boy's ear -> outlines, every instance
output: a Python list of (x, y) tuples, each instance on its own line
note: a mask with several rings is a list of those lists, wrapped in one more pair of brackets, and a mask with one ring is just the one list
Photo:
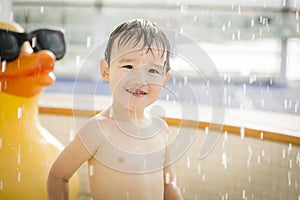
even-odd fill
[(170, 74), (168, 71), (165, 76), (165, 81), (164, 79), (163, 87), (165, 87), (168, 82), (170, 78)]
[(106, 60), (104, 58), (100, 60), (100, 67), (102, 78), (104, 81), (109, 81), (109, 67)]

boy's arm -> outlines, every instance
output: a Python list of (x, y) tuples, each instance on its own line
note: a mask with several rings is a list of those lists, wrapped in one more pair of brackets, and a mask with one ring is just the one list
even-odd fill
[(48, 198), (50, 200), (65, 200), (69, 199), (69, 186), (68, 182), (69, 180), (82, 163), (89, 159), (91, 155), (86, 149), (82, 143), (78, 135), (76, 135), (74, 139), (62, 152), (52, 166), (49, 173), (47, 182)]
[(176, 182), (174, 179), (171, 165), (164, 167), (164, 200), (182, 200), (184, 199), (180, 190), (176, 184)]
[(165, 161), (164, 172), (164, 200), (182, 200), (184, 199), (182, 194), (180, 190), (176, 184), (176, 180), (174, 179), (172, 166), (171, 165), (170, 150), (169, 146), (170, 138), (169, 140), (170, 133), (168, 127), (166, 132), (167, 132), (166, 136), (167, 140), (166, 147)]

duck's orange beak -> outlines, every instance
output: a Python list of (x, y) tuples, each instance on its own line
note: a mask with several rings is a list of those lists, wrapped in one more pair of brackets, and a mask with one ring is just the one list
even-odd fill
[[(44, 87), (50, 85), (55, 82), (55, 77), (52, 72), (54, 68), (55, 61), (55, 57), (53, 53), (49, 51), (45, 50), (34, 53), (29, 43), (25, 42), (22, 47), (21, 52), (18, 58), (10, 62), (6, 62), (4, 61), (0, 63), (0, 92), (4, 92), (20, 96), (26, 97), (30, 97), (35, 95), (41, 92)], [(17, 28), (14, 28), (14, 24), (9, 26), (10, 30), (16, 31)]]

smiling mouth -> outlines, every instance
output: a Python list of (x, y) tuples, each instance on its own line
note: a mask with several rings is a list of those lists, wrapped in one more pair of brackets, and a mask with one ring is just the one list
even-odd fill
[(138, 89), (126, 89), (126, 91), (135, 96), (143, 96), (148, 94), (142, 90)]

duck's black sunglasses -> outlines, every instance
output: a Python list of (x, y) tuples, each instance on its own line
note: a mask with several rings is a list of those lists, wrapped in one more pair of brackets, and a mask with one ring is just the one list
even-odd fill
[(66, 47), (64, 38), (64, 34), (61, 30), (45, 29), (40, 29), (27, 33), (20, 33), (8, 30), (0, 29), (0, 60), (8, 62), (15, 60), (19, 56), (22, 46), (25, 41), (29, 41), (29, 42), (35, 53), (41, 50), (48, 50), (52, 52), (56, 56), (56, 60), (60, 59), (65, 55)]

